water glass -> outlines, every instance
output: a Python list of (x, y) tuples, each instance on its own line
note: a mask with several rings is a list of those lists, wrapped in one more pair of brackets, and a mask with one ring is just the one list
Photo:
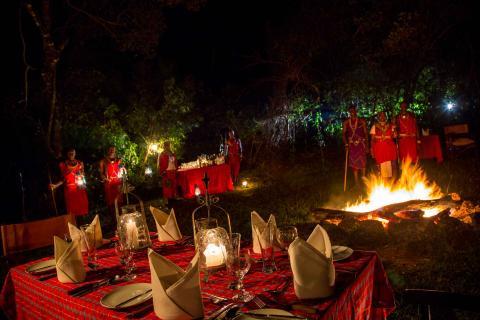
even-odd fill
[(95, 232), (95, 228), (90, 228), (90, 226), (91, 225), (88, 224), (80, 226), (81, 236), (82, 234), (82, 240), (85, 245), (87, 256), (88, 265), (92, 270), (96, 270), (98, 266), (97, 260), (96, 245)]
[(278, 228), (277, 229), (277, 238), (278, 242), (282, 247), (282, 249), (287, 250), (288, 250), (289, 246), (298, 236), (298, 232), (296, 227), (294, 226), (283, 226)]
[(263, 233), (259, 240), (259, 245), (260, 243), (263, 265), (262, 269), (263, 273), (270, 274), (277, 270), (274, 258), (274, 244), (276, 237), (276, 227), (270, 220), (267, 224)]
[(248, 250), (241, 250), (240, 239), (241, 241), (241, 234), (237, 233), (231, 233), (231, 242), (232, 246), (231, 257), (229, 260), (229, 267), (231, 274), (235, 277), (236, 281), (230, 285), (230, 288), (240, 291), (235, 295), (233, 296), (233, 300), (241, 302), (248, 302), (254, 298), (253, 294), (245, 290), (243, 283), (243, 279), (250, 269), (251, 265), (251, 260), (250, 255)]

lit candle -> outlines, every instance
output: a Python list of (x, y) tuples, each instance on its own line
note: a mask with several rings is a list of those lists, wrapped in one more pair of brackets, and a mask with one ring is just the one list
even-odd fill
[(126, 224), (126, 241), (128, 246), (134, 248), (138, 247), (138, 230), (136, 224), (134, 220), (130, 219)]
[(197, 186), (195, 186), (195, 192), (194, 190), (195, 196), (200, 196), (201, 192), (200, 188)]
[(245, 180), (242, 181), (242, 185), (245, 189), (248, 185), (248, 182)]
[(148, 166), (145, 170), (145, 175), (149, 175), (148, 176), (152, 175), (153, 172), (151, 168), (149, 167)]
[(218, 245), (210, 243), (209, 243), (203, 253), (206, 259), (206, 264), (207, 268), (210, 267), (214, 267), (223, 265), (225, 263), (226, 251), (226, 250), (224, 245)]

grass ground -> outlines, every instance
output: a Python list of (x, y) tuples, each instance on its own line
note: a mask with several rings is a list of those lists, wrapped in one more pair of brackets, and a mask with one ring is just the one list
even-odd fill
[[(454, 219), (448, 219), (436, 225), (429, 223), (422, 223), (415, 225), (399, 224), (386, 231), (378, 224), (345, 221), (337, 227), (333, 225), (325, 225), (334, 244), (347, 245), (355, 249), (376, 250), (380, 256), (396, 293), (400, 293), (406, 288), (416, 288), (435, 289), (480, 295), (480, 278), (477, 273), (480, 268), (480, 232), (477, 227), (464, 224)], [(250, 212), (255, 210), (265, 217), (272, 212), (276, 215), (278, 224), (304, 224), (310, 220), (310, 208), (344, 203), (353, 200), (365, 191), (360, 188), (355, 188), (343, 193), (343, 161), (334, 155), (322, 157), (317, 154), (305, 154), (294, 159), (282, 159), (262, 164), (257, 163), (254, 168), (242, 171), (242, 178), (247, 179), (249, 183), (249, 188), (238, 188), (233, 192), (220, 195), (220, 204), (231, 214), (233, 231), (242, 233), (244, 238), (250, 239)], [(431, 180), (437, 182), (444, 192), (457, 192), (465, 198), (480, 199), (480, 174), (479, 159), (473, 155), (446, 161), (442, 164), (426, 161), (421, 163)], [(197, 205), (194, 200), (180, 200), (173, 203), (181, 229), (184, 234), (192, 234), (191, 213)], [(157, 189), (139, 189), (147, 210), (149, 205), (162, 206)], [(395, 319), (411, 319), (415, 313), (415, 308), (403, 305), (400, 297), (397, 310), (390, 318)], [(113, 230), (113, 218), (105, 213), (102, 217), (102, 223), (109, 232)], [(459, 318), (476, 319), (476, 314), (459, 314)], [(299, 230), (306, 236), (312, 227), (307, 227)], [(151, 215), (147, 214), (150, 227), (155, 228)]]

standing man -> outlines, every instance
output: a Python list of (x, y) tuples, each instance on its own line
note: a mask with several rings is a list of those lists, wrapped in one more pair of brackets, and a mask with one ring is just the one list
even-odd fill
[(398, 132), (399, 152), (400, 160), (404, 162), (407, 158), (416, 163), (418, 159), (417, 146), (420, 142), (418, 129), (415, 117), (413, 113), (407, 111), (408, 103), (404, 101), (401, 104), (401, 109), (400, 113), (396, 116), (396, 123)]
[(163, 145), (163, 152), (159, 155), (158, 160), (159, 175), (162, 177), (162, 188), (164, 205), (168, 206), (169, 199), (172, 199), (176, 197), (177, 183), (176, 175), (177, 171), (177, 162), (176, 155), (172, 152), (170, 142), (166, 140)]
[[(125, 172), (121, 159), (117, 158), (115, 146), (110, 146), (107, 151), (107, 155), (100, 161), (99, 166), (99, 170), (101, 178), (104, 183), (105, 193), (105, 200), (110, 212), (115, 212), (115, 200), (122, 192), (123, 176)], [(123, 201), (123, 197), (121, 195), (118, 200), (118, 204), (121, 205)]]
[(378, 121), (371, 127), (370, 133), (372, 140), (371, 144), (372, 146), (372, 155), (375, 159), (379, 170), (383, 178), (393, 178), (396, 176), (397, 164), (397, 149), (394, 141), (395, 137), (395, 128), (393, 124), (388, 122), (386, 116), (385, 112), (381, 111), (378, 116)]
[(234, 184), (237, 184), (239, 175), (240, 168), (240, 164), (243, 157), (243, 151), (241, 141), (239, 138), (237, 138), (233, 129), (231, 129), (228, 134), (228, 138), (226, 142), (226, 154), (228, 163), (230, 167), (231, 172), (231, 176)]
[(59, 168), (64, 181), (49, 185), (53, 190), (63, 184), (64, 186), (64, 194), (67, 213), (73, 216), (75, 222), (77, 223), (76, 219), (80, 216), (86, 216), (88, 213), (88, 200), (86, 190), (86, 184), (84, 176), (84, 166), (82, 161), (76, 159), (76, 152), (74, 148), (67, 149), (67, 156), (66, 160), (60, 163)]
[(353, 169), (355, 184), (358, 185), (358, 171), (361, 171), (362, 177), (364, 177), (366, 172), (366, 156), (369, 150), (368, 141), (368, 135), (365, 119), (358, 118), (357, 114), (356, 105), (352, 104), (349, 108), (350, 118), (343, 123), (342, 137), (345, 147), (348, 152), (348, 166)]

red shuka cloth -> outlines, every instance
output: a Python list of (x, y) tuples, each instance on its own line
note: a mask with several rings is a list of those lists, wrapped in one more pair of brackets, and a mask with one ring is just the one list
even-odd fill
[(346, 126), (346, 135), (349, 147), (348, 160), (348, 166), (354, 169), (364, 169), (366, 166), (366, 155), (367, 149), (366, 142), (367, 136), (365, 136), (366, 128), (366, 124), (363, 119), (357, 118), (356, 122), (350, 119), (344, 122), (344, 126)]
[(417, 126), (415, 117), (412, 113), (408, 112), (404, 115), (401, 114), (397, 116), (397, 121), (399, 137), (399, 158), (403, 161), (408, 158), (415, 162), (418, 160), (417, 147)]
[[(159, 158), (159, 174), (162, 175), (162, 187), (163, 197), (169, 199), (176, 197), (177, 179), (176, 174), (176, 170), (167, 170), (169, 161), (169, 153), (162, 152)], [(175, 159), (175, 168), (177, 168), (177, 162), (175, 154), (171, 154)]]
[(240, 169), (241, 155), (241, 144), (239, 139), (231, 139), (231, 138), (227, 140), (228, 152), (228, 163), (230, 167), (232, 179), (236, 181), (238, 177)]
[(60, 170), (64, 180), (64, 194), (67, 212), (69, 214), (77, 216), (86, 215), (88, 214), (88, 200), (85, 188), (79, 187), (76, 182), (77, 176), (83, 175), (83, 163), (78, 160), (75, 166), (70, 166), (65, 162), (61, 162), (59, 165)]
[[(107, 179), (106, 179), (104, 184), (105, 190), (105, 199), (108, 206), (114, 206), (116, 197), (121, 193), (122, 178), (119, 176), (121, 169), (120, 170), (121, 159), (112, 160), (108, 159), (105, 159), (106, 171), (106, 175)], [(122, 197), (119, 197), (119, 205), (122, 201)]]
[(375, 126), (375, 132), (374, 134), (375, 138), (372, 143), (373, 143), (373, 151), (376, 162), (379, 164), (389, 161), (393, 161), (397, 159), (397, 153), (396, 146), (393, 140), (393, 126), (390, 124), (386, 124), (382, 131), (382, 126), (377, 123)]

